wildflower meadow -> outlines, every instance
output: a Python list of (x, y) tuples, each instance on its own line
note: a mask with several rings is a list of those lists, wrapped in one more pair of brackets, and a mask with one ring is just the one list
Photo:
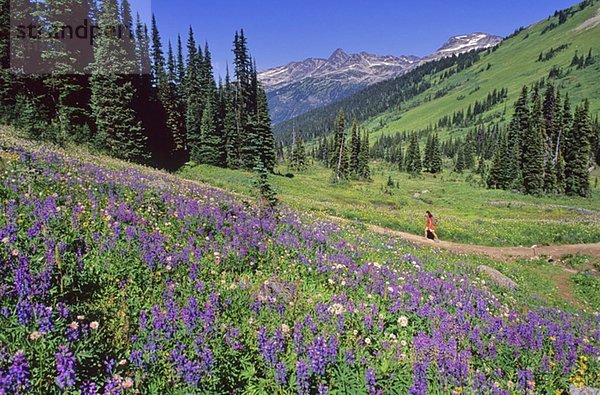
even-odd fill
[(564, 311), (488, 282), (468, 262), (425, 251), (398, 240), (330, 222), (280, 206), (275, 209), (260, 207), (252, 199), (176, 178), (168, 174), (77, 154), (67, 154), (24, 142), (2, 141), (0, 157), (0, 394), (420, 394), (567, 394), (570, 385), (600, 386), (600, 315), (582, 311)]

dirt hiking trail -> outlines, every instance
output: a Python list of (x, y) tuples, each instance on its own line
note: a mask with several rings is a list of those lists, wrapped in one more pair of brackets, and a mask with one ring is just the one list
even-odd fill
[[(414, 243), (420, 246), (439, 248), (455, 254), (467, 254), (483, 255), (496, 260), (508, 261), (516, 259), (542, 257), (542, 256), (558, 260), (568, 255), (582, 254), (600, 258), (600, 243), (588, 244), (554, 245), (549, 246), (521, 247), (495, 247), (474, 245), (445, 241), (442, 240), (435, 242), (424, 237), (371, 224), (360, 221), (358, 222), (373, 232), (377, 233), (401, 238)], [(221, 188), (203, 182), (182, 178), (178, 178), (194, 184), (215, 189), (221, 190), (232, 195), (242, 197), (247, 199), (252, 197)], [(324, 215), (324, 217), (334, 222), (343, 223), (353, 223), (353, 221), (340, 217), (329, 215)]]
[(437, 242), (427, 239), (423, 236), (419, 236), (374, 225), (364, 223), (365, 227), (374, 232), (387, 235), (399, 237), (417, 244), (423, 246), (433, 247), (443, 249), (456, 254), (469, 254), (484, 255), (496, 260), (509, 260), (523, 258), (528, 258), (544, 256), (550, 258), (559, 259), (567, 255), (586, 254), (600, 259), (600, 243), (590, 244), (555, 245), (547, 246), (517, 247), (496, 247), (472, 245), (452, 242), (442, 240)]

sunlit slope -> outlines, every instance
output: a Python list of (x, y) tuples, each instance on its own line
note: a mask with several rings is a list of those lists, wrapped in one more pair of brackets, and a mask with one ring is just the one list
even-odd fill
[[(502, 114), (506, 108), (509, 114), (522, 86), (531, 84), (543, 78), (547, 79), (552, 68), (560, 68), (562, 73), (561, 77), (549, 79), (564, 93), (569, 93), (573, 103), (577, 103), (584, 98), (589, 98), (591, 112), (594, 116), (600, 109), (600, 3), (597, 1), (580, 11), (578, 4), (572, 8), (576, 10), (563, 24), (558, 25), (559, 16), (554, 16), (528, 27), (517, 34), (505, 40), (496, 50), (482, 53), (480, 59), (472, 66), (443, 80), (441, 72), (432, 77), (432, 87), (398, 108), (392, 109), (364, 123), (369, 129), (374, 130), (373, 137), (385, 133), (426, 128), (429, 125), (435, 125), (440, 118), (461, 110), (467, 111), (468, 106), (485, 99), (487, 95), (495, 89), (508, 88), (508, 98), (481, 115), (484, 120), (502, 121), (508, 118)], [(581, 69), (570, 65), (575, 54), (587, 56), (591, 48), (594, 63)], [(551, 52), (554, 54), (547, 61), (537, 61), (541, 52), (544, 57)], [(437, 92), (448, 92), (441, 97), (435, 98)], [(559, 26), (550, 29), (551, 24)]]

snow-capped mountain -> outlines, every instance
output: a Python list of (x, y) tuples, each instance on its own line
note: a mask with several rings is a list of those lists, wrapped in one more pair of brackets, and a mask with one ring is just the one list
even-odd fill
[(491, 35), (484, 33), (472, 33), (472, 34), (453, 36), (440, 48), (434, 53), (422, 59), (423, 62), (440, 59), (445, 57), (463, 53), (478, 49), (483, 49), (495, 46), (501, 42), (503, 38), (499, 36)]
[(440, 49), (430, 56), (423, 58), (415, 56), (383, 56), (365, 53), (348, 54), (341, 49), (335, 50), (328, 59), (312, 58), (263, 71), (258, 76), (267, 92), (271, 114), (274, 123), (278, 123), (292, 118), (310, 110), (341, 99), (375, 83), (400, 76), (425, 62), (480, 48), (484, 48), (498, 44), (503, 38), (480, 33), (451, 37)]
[(399, 57), (374, 55), (363, 52), (358, 54), (346, 54), (343, 49), (336, 49), (328, 59), (310, 58), (300, 62), (294, 62), (259, 73), (259, 78), (268, 91), (273, 91), (283, 86), (295, 83), (307, 78), (317, 78), (324, 77), (337, 79), (346, 77), (353, 82), (360, 84), (364, 82), (371, 84), (396, 76), (420, 60), (417, 56), (403, 56)]

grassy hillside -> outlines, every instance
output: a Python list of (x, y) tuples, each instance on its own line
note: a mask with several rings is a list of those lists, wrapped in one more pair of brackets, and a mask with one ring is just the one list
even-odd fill
[[(472, 66), (438, 83), (440, 74), (432, 78), (433, 87), (405, 105), (412, 108), (406, 111), (392, 110), (370, 120), (366, 124), (369, 129), (378, 131), (373, 136), (383, 133), (421, 129), (436, 123), (443, 115), (449, 115), (458, 110), (465, 110), (477, 100), (485, 100), (486, 95), (496, 89), (507, 88), (509, 93), (507, 103), (510, 115), (513, 105), (523, 85), (528, 85), (543, 78), (547, 79), (550, 71), (555, 66), (561, 68), (565, 76), (552, 80), (563, 93), (569, 93), (573, 103), (578, 103), (585, 98), (590, 98), (590, 108), (593, 115), (600, 110), (600, 3), (596, 1), (593, 5), (575, 13), (563, 24), (548, 31), (549, 25), (558, 23), (558, 15), (530, 26), (512, 37), (507, 39), (492, 53), (483, 52), (479, 61)], [(581, 55), (586, 56), (591, 48), (595, 63), (587, 68), (579, 69), (569, 66), (576, 51)], [(504, 104), (498, 104), (482, 117), (495, 116), (496, 121), (502, 119), (501, 114), (504, 109)], [(538, 55), (560, 47), (564, 47), (547, 61), (538, 62)], [(441, 91), (448, 93), (444, 96), (434, 100), (435, 93)], [(582, 28), (588, 20), (587, 26)]]
[[(432, 250), (419, 250), (399, 240), (319, 219), (308, 214), (284, 208), (278, 213), (252, 205), (247, 199), (163, 173), (84, 153), (60, 150), (6, 137), (0, 132), (0, 237), (0, 392), (15, 394), (129, 394), (246, 393), (250, 394), (381, 393), (387, 394), (496, 393), (500, 394), (567, 393), (570, 384), (600, 386), (596, 310), (597, 278), (586, 276), (576, 282), (560, 268), (540, 261), (503, 264), (475, 257), (449, 255)], [(475, 270), (480, 263), (496, 267), (518, 282), (519, 289), (504, 289)], [(566, 281), (573, 298), (556, 287), (555, 275)], [(579, 283), (593, 285), (585, 290)]]

